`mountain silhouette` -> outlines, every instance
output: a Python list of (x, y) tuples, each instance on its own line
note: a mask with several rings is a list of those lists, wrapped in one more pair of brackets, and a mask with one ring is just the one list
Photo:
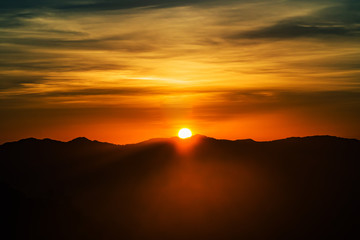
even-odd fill
[(296, 137), (266, 142), (257, 142), (250, 139), (232, 141), (222, 140), (197, 135), (183, 140), (176, 137), (153, 139), (136, 144), (118, 145), (78, 138), (68, 142), (30, 138), (0, 145), (0, 179), (2, 231), (3, 239), (111, 239), (151, 239), (168, 240), (187, 239), (191, 240), (264, 239), (356, 239), (358, 235), (358, 204), (360, 141), (329, 136)]

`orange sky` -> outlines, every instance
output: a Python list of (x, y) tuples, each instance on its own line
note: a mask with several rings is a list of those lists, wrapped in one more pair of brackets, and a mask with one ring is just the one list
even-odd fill
[(150, 138), (175, 136), (180, 127), (189, 127), (196, 133), (218, 138), (268, 140), (294, 136), (326, 134), (360, 139), (360, 89), (359, 4), (356, 0), (310, 1), (287, 0), (283, 1), (218, 1), (214, 0), (196, 1), (125, 1), (106, 0), (82, 1), (53, 1), (49, 4), (39, 0), (31, 2), (17, 0), (1, 3), (0, 22), (0, 143), (27, 137), (48, 138), (67, 140), (80, 136), (116, 143), (132, 143)]

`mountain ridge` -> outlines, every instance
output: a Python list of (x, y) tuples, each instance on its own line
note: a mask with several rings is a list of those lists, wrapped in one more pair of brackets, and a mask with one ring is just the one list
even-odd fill
[(342, 140), (360, 142), (360, 140), (355, 138), (348, 138), (329, 135), (315, 135), (300, 137), (290, 137), (265, 141), (258, 141), (251, 139), (237, 139), (233, 140), (227, 139), (209, 137), (201, 134), (197, 134), (187, 139), (181, 139), (175, 136), (171, 137), (165, 137), (153, 138), (135, 143), (119, 144), (107, 142), (104, 142), (96, 140), (91, 140), (85, 137), (77, 137), (73, 139), (68, 141), (64, 141), (47, 138), (37, 138), (31, 137), (13, 141), (6, 142), (0, 145), (0, 146), (17, 143), (43, 142), (64, 143), (94, 143), (109, 144), (117, 146), (126, 146), (139, 144), (159, 142), (176, 141), (185, 141), (196, 138), (212, 140), (218, 141), (237, 142), (242, 142), (265, 143), (273, 142), (290, 141), (296, 141), (300, 140), (300, 141), (316, 139), (323, 139)]
[(151, 139), (137, 144), (117, 145), (79, 138), (64, 142), (48, 139), (28, 138), (0, 146), (0, 209), (6, 224), (3, 231), (13, 236), (7, 239), (72, 240), (129, 239), (190, 240), (285, 239), (355, 239), (352, 235), (358, 235), (358, 202), (356, 196), (359, 184), (360, 156), (360, 141), (329, 136), (318, 136), (284, 139), (267, 142), (257, 142), (249, 139), (229, 140), (215, 139), (199, 135), (183, 140), (176, 137)]

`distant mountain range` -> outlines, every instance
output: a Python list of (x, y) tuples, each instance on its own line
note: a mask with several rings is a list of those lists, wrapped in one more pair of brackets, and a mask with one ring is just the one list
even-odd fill
[(216, 139), (197, 135), (189, 139), (170, 138), (154, 139), (136, 144), (118, 145), (78, 138), (68, 142), (31, 138), (0, 145), (0, 182), (2, 227), (1, 234), (7, 239), (75, 239), (108, 239), (207, 240), (262, 239), (359, 239), (359, 180), (360, 140), (327, 136), (298, 137), (266, 142), (257, 142), (250, 139), (233, 141)]

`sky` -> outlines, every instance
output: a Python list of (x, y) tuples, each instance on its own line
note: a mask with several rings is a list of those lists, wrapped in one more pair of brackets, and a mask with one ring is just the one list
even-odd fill
[(0, 143), (29, 137), (48, 138), (67, 141), (80, 136), (120, 144), (139, 142), (150, 138), (175, 136), (181, 127), (188, 127), (195, 133), (217, 138), (232, 139), (251, 138), (259, 142), (295, 136), (328, 135), (360, 139), (360, 2), (356, 0), (199, 0), (51, 0), (1, 0), (0, 8)]

